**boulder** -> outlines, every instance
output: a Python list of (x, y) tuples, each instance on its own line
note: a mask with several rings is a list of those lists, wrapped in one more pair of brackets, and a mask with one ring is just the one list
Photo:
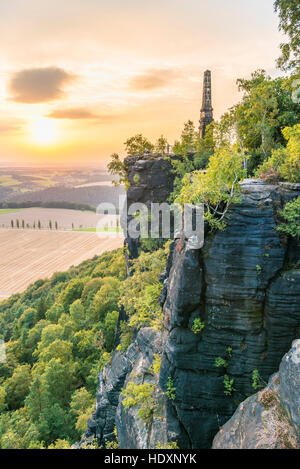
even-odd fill
[(256, 394), (250, 397), (240, 405), (230, 420), (223, 426), (214, 439), (212, 449), (300, 449), (300, 340), (295, 340), (291, 349), (283, 358), (280, 365), (279, 372), (271, 377), (267, 386)]

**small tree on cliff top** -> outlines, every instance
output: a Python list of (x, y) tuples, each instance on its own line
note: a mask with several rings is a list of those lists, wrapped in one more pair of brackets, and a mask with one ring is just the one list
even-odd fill
[(151, 152), (154, 148), (154, 145), (146, 138), (141, 134), (138, 134), (126, 140), (124, 144), (125, 145), (125, 149), (128, 156), (141, 155), (142, 155), (147, 151)]
[[(152, 152), (154, 149), (154, 145), (145, 137), (141, 133), (127, 139), (124, 143), (127, 156), (142, 155), (147, 151)], [(108, 170), (112, 175), (116, 176), (120, 179), (113, 181), (113, 184), (117, 186), (124, 184), (127, 191), (129, 184), (127, 177), (127, 169), (123, 161), (122, 161), (117, 153), (113, 153), (111, 156), (111, 161), (108, 165)], [(161, 148), (164, 142), (160, 138), (157, 144)]]
[(228, 146), (223, 146), (214, 153), (209, 162), (206, 172), (198, 171), (185, 175), (183, 181), (183, 186), (179, 195), (175, 201), (181, 204), (190, 203), (203, 203), (205, 208), (205, 218), (211, 228), (224, 229), (225, 225), (224, 218), (231, 204), (239, 201), (240, 186), (239, 181), (244, 178), (245, 174), (243, 167), (243, 161), (244, 155), (235, 149)]

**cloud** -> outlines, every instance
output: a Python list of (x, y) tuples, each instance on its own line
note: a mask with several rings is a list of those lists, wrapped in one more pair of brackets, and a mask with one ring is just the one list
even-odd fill
[(19, 123), (15, 122), (16, 123), (7, 123), (1, 124), (0, 122), (0, 134), (14, 134), (19, 132), (22, 130), (23, 124), (18, 122)]
[(74, 79), (76, 77), (61, 68), (53, 67), (49, 67), (45, 68), (39, 68), (22, 70), (18, 72), (14, 73), (9, 83), (9, 91), (11, 95), (10, 100), (21, 103), (40, 103), (62, 98), (64, 94), (63, 87)]
[(49, 118), (62, 119), (74, 119), (72, 120), (81, 119), (86, 119), (102, 121), (104, 123), (114, 120), (119, 116), (115, 115), (98, 114), (88, 109), (82, 108), (72, 108), (70, 109), (57, 109), (50, 112), (50, 113), (45, 116)]
[(71, 109), (60, 109), (54, 110), (47, 115), (47, 117), (59, 119), (97, 119), (102, 118), (105, 116), (100, 116), (91, 111), (87, 109), (81, 108), (73, 108)]
[(137, 75), (131, 80), (130, 85), (131, 88), (137, 90), (150, 90), (164, 87), (168, 85), (173, 81), (180, 76), (180, 73), (177, 71), (169, 69), (149, 69), (146, 73)]

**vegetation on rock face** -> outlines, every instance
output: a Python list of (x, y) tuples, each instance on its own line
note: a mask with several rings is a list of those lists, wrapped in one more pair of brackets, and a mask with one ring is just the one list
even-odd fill
[(176, 388), (174, 386), (173, 381), (171, 376), (169, 376), (167, 382), (167, 389), (166, 394), (169, 399), (173, 401), (176, 397)]
[(205, 327), (205, 323), (202, 322), (200, 318), (196, 318), (193, 323), (191, 330), (196, 334), (200, 334), (203, 330)]
[(124, 184), (126, 190), (128, 189), (129, 185), (128, 178), (127, 169), (123, 161), (122, 161), (117, 153), (113, 153), (111, 156), (111, 160), (107, 167), (109, 172), (114, 176), (118, 176), (118, 179), (113, 181), (113, 184), (116, 186), (123, 184)]
[(147, 423), (151, 422), (156, 406), (156, 402), (154, 398), (155, 385), (151, 385), (147, 383), (141, 384), (137, 384), (133, 382), (129, 382), (126, 387), (121, 393), (124, 398), (122, 402), (125, 409), (128, 409), (132, 407), (138, 406), (139, 409), (137, 414), (139, 418), (143, 420)]
[(234, 386), (234, 379), (229, 377), (230, 376), (226, 375), (224, 377), (224, 394), (228, 396), (231, 396), (234, 392), (235, 390), (233, 384)]
[(252, 373), (252, 386), (255, 391), (262, 387), (262, 383), (261, 385), (262, 380), (260, 376), (259, 372), (256, 368)]
[(159, 442), (156, 447), (156, 449), (179, 449), (177, 442), (171, 442), (163, 443)]
[(124, 307), (129, 318), (129, 326), (139, 328), (143, 326), (151, 326), (157, 328), (162, 327), (162, 309), (158, 301), (161, 293), (162, 286), (158, 280), (159, 276), (163, 270), (165, 265), (168, 253), (168, 243), (164, 249), (160, 249), (152, 253), (146, 253), (142, 252), (138, 259), (132, 261), (132, 270), (134, 274), (126, 279), (122, 284), (122, 296), (120, 302)]
[(295, 238), (300, 238), (300, 196), (293, 201), (287, 203), (284, 208), (280, 213), (281, 217), (284, 219), (284, 223), (277, 227), (278, 231), (291, 236)]

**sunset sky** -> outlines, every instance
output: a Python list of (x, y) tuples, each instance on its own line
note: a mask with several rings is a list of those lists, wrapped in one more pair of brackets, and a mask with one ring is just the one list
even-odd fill
[(278, 31), (278, 19), (273, 10), (273, 0), (25, 0), (0, 0), (0, 164), (7, 163), (65, 164), (106, 163), (112, 151), (122, 153), (123, 143), (127, 137), (140, 133), (155, 141), (163, 133), (171, 144), (180, 133), (184, 122), (189, 118), (198, 123), (204, 69), (212, 70), (214, 111), (216, 119), (240, 98), (235, 83), (237, 78), (249, 76), (255, 69), (264, 68), (274, 77), (278, 74), (275, 65), (282, 37)]

